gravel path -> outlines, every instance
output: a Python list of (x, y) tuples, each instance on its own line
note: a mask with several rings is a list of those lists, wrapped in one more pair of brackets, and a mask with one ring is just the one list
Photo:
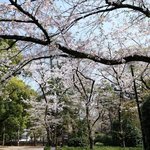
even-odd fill
[(43, 147), (33, 146), (0, 146), (0, 150), (43, 150), (44, 148)]

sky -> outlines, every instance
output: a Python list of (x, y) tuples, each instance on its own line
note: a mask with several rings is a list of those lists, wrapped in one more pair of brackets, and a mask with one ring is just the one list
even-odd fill
[(10, 0), (0, 0), (0, 3), (4, 2), (8, 2)]

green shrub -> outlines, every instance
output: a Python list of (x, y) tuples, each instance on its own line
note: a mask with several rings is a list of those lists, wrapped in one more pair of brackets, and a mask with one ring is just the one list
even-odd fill
[(96, 146), (103, 146), (104, 144), (100, 142), (96, 142), (95, 145)]
[[(129, 147), (124, 148), (120, 147), (116, 147), (104, 146), (96, 146), (95, 145), (94, 150), (142, 150), (142, 148), (140, 147), (131, 147), (133, 148)], [(63, 147), (62, 150), (89, 150), (89, 148), (77, 147)]]
[(44, 150), (51, 150), (51, 148), (47, 146), (46, 147), (45, 145)]
[(98, 134), (95, 139), (94, 141), (95, 145), (98, 141), (98, 143), (104, 143), (102, 144), (106, 146), (107, 145), (112, 145), (112, 139), (111, 135), (102, 134)]
[(139, 129), (133, 125), (131, 121), (128, 119), (124, 119), (122, 122), (122, 133), (120, 133), (119, 128), (119, 122), (117, 120), (113, 122), (112, 131), (111, 133), (113, 141), (113, 145), (116, 146), (122, 146), (122, 142), (124, 139), (125, 145), (125, 146), (130, 147), (136, 147), (139, 143), (139, 142), (141, 139), (141, 133)]
[(78, 147), (82, 147), (86, 145), (86, 141), (83, 139), (79, 137), (73, 137), (75, 138), (70, 138), (68, 141), (68, 146)]

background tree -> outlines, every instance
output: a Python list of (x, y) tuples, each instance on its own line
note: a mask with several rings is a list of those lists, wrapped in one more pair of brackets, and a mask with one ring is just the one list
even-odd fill
[[(30, 106), (23, 101), (29, 99), (30, 99), (31, 96), (35, 94), (35, 92), (21, 80), (17, 78), (14, 77), (8, 82), (2, 92), (3, 92), (0, 97), (0, 112), (1, 131), (1, 138), (3, 138), (3, 142), (4, 140), (8, 141), (12, 141), (13, 140), (18, 141), (18, 138), (20, 138), (20, 135), (23, 130), (27, 125), (28, 121), (28, 115), (25, 110), (26, 109)], [(4, 144), (4, 142), (2, 143)]]
[(109, 111), (108, 110), (111, 106), (111, 99), (109, 102), (109, 98), (112, 96), (110, 90), (107, 94), (106, 88), (105, 91), (102, 86), (100, 89), (98, 84), (96, 87), (95, 82), (96, 81), (91, 78), (86, 76), (81, 72), (79, 70), (75, 70), (75, 73), (73, 77), (74, 85), (76, 89), (79, 93), (80, 95), (79, 100), (83, 108), (82, 107), (81, 113), (83, 113), (81, 117), (83, 122), (85, 122), (88, 140), (89, 145), (90, 149), (93, 149), (94, 143), (95, 133), (98, 129), (98, 128), (102, 130), (102, 128), (109, 129), (105, 126), (108, 126), (109, 123), (107, 123), (109, 115)]

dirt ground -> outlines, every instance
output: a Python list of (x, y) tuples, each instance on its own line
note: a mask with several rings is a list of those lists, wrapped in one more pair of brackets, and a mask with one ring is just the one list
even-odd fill
[(42, 150), (45, 148), (37, 146), (36, 147), (34, 146), (0, 146), (0, 150)]

